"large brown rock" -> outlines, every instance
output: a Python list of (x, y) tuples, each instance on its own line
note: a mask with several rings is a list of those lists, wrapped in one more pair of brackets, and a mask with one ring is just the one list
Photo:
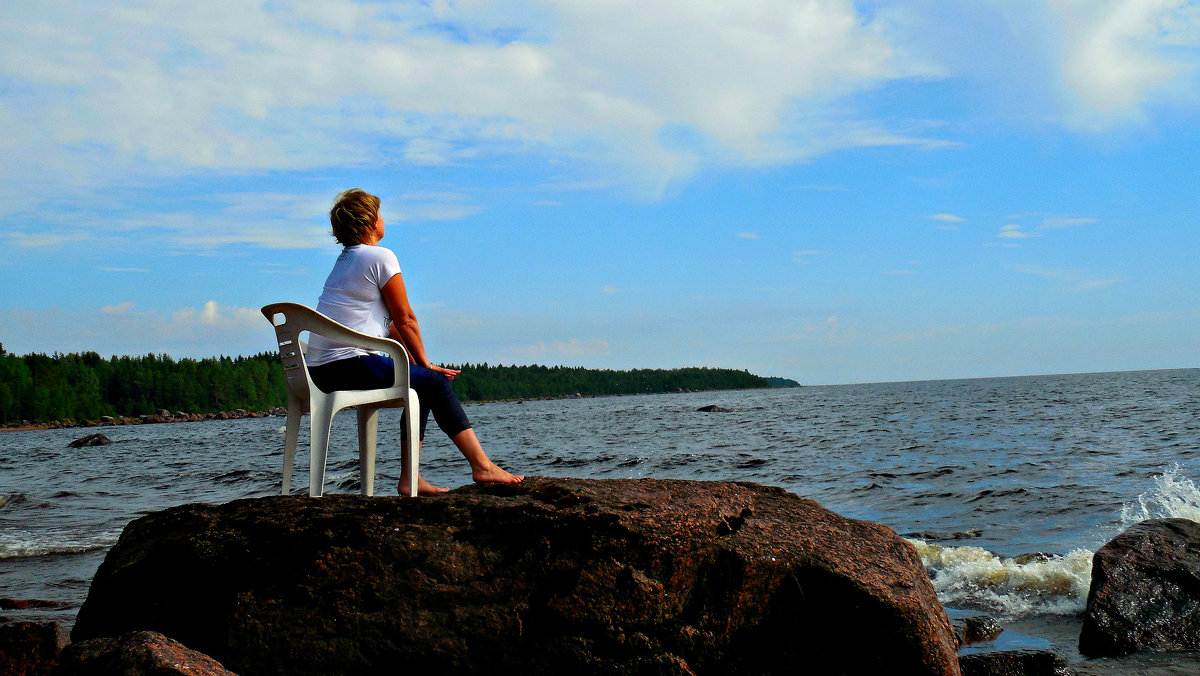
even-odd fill
[(1092, 656), (1109, 656), (1144, 651), (1200, 650), (1200, 522), (1173, 518), (1145, 521), (1133, 526), (1104, 545), (1093, 557), (1092, 578), (1080, 639), (1080, 652)]
[(236, 676), (210, 657), (189, 649), (178, 642), (153, 632), (139, 631), (112, 638), (98, 638), (71, 644), (61, 653), (59, 665), (50, 676)]
[(0, 674), (7, 676), (41, 676), (48, 673), (56, 665), (59, 652), (68, 641), (66, 630), (56, 622), (16, 622), (0, 624)]
[(394, 673), (398, 669), (437, 669), (439, 673), (538, 674), (958, 674), (955, 637), (915, 550), (885, 526), (845, 518), (780, 489), (745, 483), (650, 480), (528, 479), (522, 486), (470, 485), (443, 496), (415, 499), (328, 496), (318, 499), (286, 496), (169, 509), (131, 522), (98, 571), (72, 634), (74, 641), (150, 628), (209, 655), (240, 674)]

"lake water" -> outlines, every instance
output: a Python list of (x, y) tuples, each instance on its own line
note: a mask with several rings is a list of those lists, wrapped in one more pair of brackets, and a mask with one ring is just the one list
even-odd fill
[[(783, 487), (845, 515), (884, 523), (914, 542), (929, 568), (940, 597), (949, 608), (984, 610), (1016, 629), (1001, 640), (1017, 645), (1053, 646), (1085, 673), (1197, 673), (1200, 659), (1192, 655), (1089, 662), (1075, 652), (1074, 643), (1090, 579), (1091, 553), (1126, 526), (1145, 517), (1182, 516), (1200, 520), (1200, 491), (1191, 480), (1200, 476), (1200, 369), (836, 386), (480, 404), (466, 407), (489, 454), (506, 469), (532, 475), (600, 478), (645, 477), (751, 481)], [(283, 417), (240, 420), (0, 433), (0, 597), (53, 600), (57, 607), (0, 613), (12, 619), (51, 619), (69, 623), (85, 597), (91, 576), (128, 521), (145, 513), (188, 502), (217, 502), (273, 494), (279, 491)], [(354, 415), (337, 415), (326, 478), (326, 492), (357, 492), (358, 476)], [(432, 482), (457, 487), (470, 479), (466, 462), (433, 427), (422, 457), (422, 474)], [(376, 493), (394, 495), (399, 473), (399, 413), (382, 411)], [(74, 449), (67, 443), (91, 431), (104, 431), (112, 445)], [(307, 453), (297, 453), (295, 492), (306, 492)], [(1022, 564), (1012, 559), (1023, 552), (1050, 555)], [(733, 411), (708, 413), (695, 410), (711, 403)]]

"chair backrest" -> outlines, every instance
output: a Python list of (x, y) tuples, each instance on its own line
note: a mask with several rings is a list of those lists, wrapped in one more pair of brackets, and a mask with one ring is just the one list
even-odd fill
[(309, 322), (304, 321), (309, 313), (324, 317), (303, 305), (285, 302), (266, 305), (260, 311), (275, 328), (280, 358), (283, 366), (287, 387), (292, 394), (302, 400), (308, 400), (312, 385), (305, 360), (300, 334), (307, 329)]
[(409, 372), (407, 367), (399, 367), (409, 363), (407, 351), (399, 342), (391, 339), (372, 336), (355, 331), (304, 305), (288, 302), (268, 304), (261, 308), (261, 312), (275, 328), (281, 358), (289, 391), (303, 400), (307, 400), (314, 386), (309, 375), (300, 334), (305, 331), (350, 345), (387, 353), (396, 365), (395, 372), (396, 379), (391, 389), (396, 388), (402, 396), (406, 395), (409, 387)]

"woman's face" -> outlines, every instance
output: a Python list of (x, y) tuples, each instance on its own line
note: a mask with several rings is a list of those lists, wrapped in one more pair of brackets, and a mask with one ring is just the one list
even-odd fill
[(385, 233), (385, 222), (381, 214), (377, 216), (377, 219), (375, 225), (375, 233), (377, 242), (383, 238)]

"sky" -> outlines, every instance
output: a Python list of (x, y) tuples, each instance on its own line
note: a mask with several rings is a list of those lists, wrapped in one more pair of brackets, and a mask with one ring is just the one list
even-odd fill
[(818, 384), (1200, 367), (1200, 3), (1180, 0), (485, 0), (393, 2), (338, 0), (82, 2), (8, 0), (0, 8), (0, 343), (10, 353), (168, 354), (175, 358), (249, 354), (273, 350), (273, 331), (257, 308), (282, 300), (314, 305), (340, 248), (329, 234), (328, 209), (338, 191), (357, 186), (381, 196), (387, 246), (397, 252), (431, 360), (443, 363), (557, 364), (598, 368), (726, 367)]

